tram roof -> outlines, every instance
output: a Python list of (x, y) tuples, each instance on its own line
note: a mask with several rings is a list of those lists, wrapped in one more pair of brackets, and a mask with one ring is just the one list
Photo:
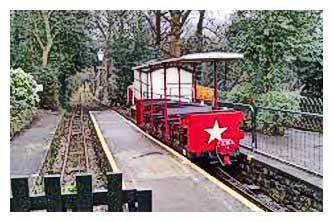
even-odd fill
[(191, 63), (212, 62), (216, 61), (231, 60), (242, 59), (244, 58), (243, 54), (237, 53), (217, 52), (210, 52), (206, 53), (197, 53), (189, 54), (179, 57), (171, 58), (160, 60), (151, 60), (141, 65), (133, 67), (132, 70), (134, 70), (142, 68), (147, 68), (150, 66), (154, 66), (163, 64), (168, 63), (184, 63), (182, 64)]

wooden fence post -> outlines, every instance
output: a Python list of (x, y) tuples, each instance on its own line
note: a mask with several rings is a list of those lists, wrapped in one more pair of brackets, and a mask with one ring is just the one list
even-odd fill
[(44, 187), (47, 203), (47, 204), (46, 208), (48, 212), (59, 212), (63, 211), (62, 200), (61, 194), (60, 175), (46, 175), (48, 176), (44, 176)]
[(137, 190), (135, 189), (131, 190), (128, 190), (127, 193), (128, 210), (129, 212), (133, 212), (137, 211), (136, 206), (136, 196)]
[(92, 176), (89, 174), (79, 174), (81, 175), (76, 175), (77, 199), (76, 208), (76, 211), (87, 212), (93, 211), (93, 207), (92, 180)]
[(138, 193), (136, 194), (138, 203), (138, 211), (141, 212), (152, 212), (152, 191), (150, 190), (141, 190), (136, 192)]
[(107, 187), (108, 191), (107, 192), (107, 196), (108, 210), (114, 212), (119, 212), (123, 211), (122, 207), (123, 203), (122, 198), (122, 174), (120, 173), (107, 173)]
[(26, 212), (30, 210), (30, 205), (31, 205), (29, 193), (28, 177), (26, 176), (13, 176), (15, 177), (11, 177), (11, 184), (12, 196), (13, 196), (10, 208), (11, 208), (11, 211)]

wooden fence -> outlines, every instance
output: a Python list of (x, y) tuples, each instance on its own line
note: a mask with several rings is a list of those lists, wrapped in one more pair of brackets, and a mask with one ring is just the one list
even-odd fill
[(115, 212), (124, 211), (124, 206), (127, 206), (128, 211), (148, 212), (152, 211), (152, 190), (138, 190), (134, 189), (130, 190), (122, 190), (122, 173), (107, 173), (107, 190), (102, 190), (92, 191), (92, 176), (89, 174), (81, 174), (76, 176), (76, 193), (61, 194), (60, 175), (50, 175), (44, 177), (44, 194), (34, 195), (30, 195), (29, 192), (28, 177), (24, 176), (11, 177), (11, 184), (12, 196), (10, 200), (10, 207), (11, 211), (18, 211), (22, 212), (38, 210), (57, 211), (66, 211), (69, 209), (82, 212), (93, 211), (93, 206), (106, 205), (108, 206), (108, 211)]

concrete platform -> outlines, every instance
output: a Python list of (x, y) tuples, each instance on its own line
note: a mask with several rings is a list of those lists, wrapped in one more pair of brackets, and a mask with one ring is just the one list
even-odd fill
[(40, 110), (37, 119), (33, 121), (32, 125), (27, 129), (20, 133), (19, 135), (15, 136), (11, 142), (10, 149), (10, 175), (26, 175), (30, 176), (38, 172), (39, 168), (41, 165), (48, 150), (57, 126), (60, 120), (60, 116), (55, 112)]
[(102, 132), (108, 146), (120, 170), (123, 174), (123, 178), (125, 182), (126, 188), (147, 189), (152, 189), (153, 195), (153, 211), (215, 211), (219, 212), (228, 211), (252, 211), (249, 207), (237, 199), (231, 194), (226, 192), (189, 166), (184, 164), (178, 159), (155, 143), (151, 141), (114, 111), (101, 111), (97, 112), (92, 112)]

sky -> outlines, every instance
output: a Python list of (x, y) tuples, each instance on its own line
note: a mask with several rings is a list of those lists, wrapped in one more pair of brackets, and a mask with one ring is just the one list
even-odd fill
[[(207, 10), (205, 14), (204, 26), (207, 26), (208, 24), (208, 20), (212, 20), (213, 19), (215, 24), (221, 24), (230, 22), (229, 19), (230, 15), (236, 11), (234, 10)], [(187, 28), (192, 27), (186, 32), (191, 33), (195, 32), (196, 27), (199, 17), (199, 13), (197, 10), (193, 10), (195, 11), (192, 11), (189, 17), (189, 21), (190, 25)], [(211, 33), (207, 30), (204, 29), (204, 33), (209, 36)]]

